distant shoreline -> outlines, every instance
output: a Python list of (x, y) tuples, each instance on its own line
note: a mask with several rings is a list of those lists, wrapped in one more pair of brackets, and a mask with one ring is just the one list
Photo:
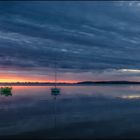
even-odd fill
[[(82, 81), (84, 82), (70, 83), (57, 83), (57, 86), (82, 86), (87, 85), (85, 86), (104, 85), (131, 85), (129, 84), (133, 85), (131, 84), (135, 85), (139, 85), (140, 83), (140, 82), (130, 81), (101, 81), (97, 82), (89, 81)], [(49, 83), (45, 82), (47, 83), (33, 82), (23, 82), (25, 83), (21, 82), (17, 82), (19, 83), (0, 83), (0, 86), (53, 86), (56, 84), (54, 83)]]

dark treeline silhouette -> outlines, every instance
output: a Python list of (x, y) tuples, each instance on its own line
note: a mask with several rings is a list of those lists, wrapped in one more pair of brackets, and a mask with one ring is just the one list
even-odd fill
[(140, 82), (132, 81), (82, 81), (84, 82), (79, 82), (76, 84), (84, 84), (82, 85), (87, 84), (87, 85), (90, 84), (140, 84)]
[[(79, 82), (71, 83), (66, 82), (68, 83), (64, 82), (58, 82), (57, 85), (90, 85), (105, 84), (140, 84), (140, 82), (134, 81), (83, 81)], [(54, 82), (13, 82), (15, 83), (11, 82), (0, 82), (0, 85), (8, 85), (15, 86), (13, 85), (18, 86), (18, 85), (21, 86), (25, 86), (23, 85), (28, 86), (44, 86), (42, 85), (46, 86), (44, 85), (49, 85), (51, 86), (55, 84)]]

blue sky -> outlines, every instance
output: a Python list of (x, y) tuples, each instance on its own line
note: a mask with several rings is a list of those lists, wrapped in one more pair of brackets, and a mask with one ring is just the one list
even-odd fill
[(57, 59), (58, 76), (60, 80), (135, 80), (140, 81), (140, 37), (140, 2), (130, 1), (99, 1), (101, 2), (92, 1), (86, 2), (82, 1), (52, 2), (48, 1), (36, 2), (19, 1), (15, 2), (0, 2), (0, 75), (10, 74), (8, 75), (15, 75), (19, 77), (27, 76), (32, 78), (34, 77), (46, 80), (53, 78), (54, 64), (55, 59)]

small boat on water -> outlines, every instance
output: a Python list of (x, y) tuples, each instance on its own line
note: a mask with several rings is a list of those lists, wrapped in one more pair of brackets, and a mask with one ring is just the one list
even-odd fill
[(1, 87), (0, 90), (0, 94), (4, 96), (12, 96), (12, 87)]
[(60, 88), (54, 87), (55, 88), (51, 88), (51, 94), (57, 96), (55, 95), (60, 95)]
[(55, 65), (54, 70), (54, 86), (55, 87), (51, 88), (51, 95), (55, 96), (60, 95), (61, 95), (60, 88), (57, 88), (57, 70), (56, 63), (56, 59), (55, 57), (55, 62), (54, 67)]

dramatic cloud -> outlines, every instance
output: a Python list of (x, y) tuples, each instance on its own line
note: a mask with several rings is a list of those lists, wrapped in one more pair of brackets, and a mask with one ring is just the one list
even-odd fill
[[(107, 1), (97, 2), (92, 1), (88, 2), (50, 2), (33, 2), (21, 1), (19, 2), (0, 2), (0, 63), (1, 71), (8, 68), (11, 73), (16, 71), (18, 73), (21, 71), (27, 75), (35, 74), (40, 75), (47, 75), (54, 67), (54, 63), (56, 58), (58, 70), (65, 76), (74, 77), (77, 73), (81, 74), (82, 79), (97, 79), (101, 80), (114, 75), (118, 76), (118, 74), (126, 77), (139, 76), (138, 72), (134, 73), (133, 69), (139, 72), (140, 66), (140, 54), (139, 56), (140, 48), (140, 20), (139, 16), (140, 12), (139, 5), (140, 7), (140, 2), (122, 2)], [(128, 69), (128, 71), (120, 71), (123, 69)], [(111, 74), (107, 74), (109, 70)]]

